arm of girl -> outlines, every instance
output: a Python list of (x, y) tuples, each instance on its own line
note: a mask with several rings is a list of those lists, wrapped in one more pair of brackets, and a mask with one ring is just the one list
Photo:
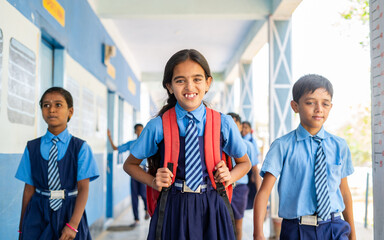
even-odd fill
[(254, 232), (253, 234), (254, 240), (264, 240), (265, 238), (263, 232), (263, 224), (265, 217), (267, 209), (268, 200), (275, 182), (277, 178), (268, 172), (266, 172), (263, 179), (260, 189), (258, 191), (254, 200)]
[(21, 233), (23, 220), (24, 214), (27, 206), (30, 201), (31, 198), (35, 192), (35, 187), (26, 183), (24, 189), (22, 201), (21, 215), (20, 218), (19, 229), (19, 233)]
[(166, 168), (160, 168), (157, 170), (156, 177), (154, 177), (148, 173), (146, 172), (139, 166), (142, 160), (135, 157), (131, 154), (130, 154), (126, 161), (124, 163), (123, 168), (125, 172), (135, 179), (159, 191), (161, 191), (162, 187), (169, 187), (172, 182), (173, 173), (168, 169)]
[(216, 182), (226, 182), (225, 188), (226, 187), (235, 182), (245, 175), (251, 168), (251, 163), (247, 154), (246, 154), (240, 158), (234, 158), (236, 162), (236, 165), (230, 172), (224, 161), (220, 161), (215, 167), (216, 172), (214, 177)]
[[(84, 212), (84, 211), (88, 197), (89, 189), (89, 178), (85, 179), (84, 179), (77, 182), (78, 188), (78, 193), (73, 214), (68, 224), (72, 227), (72, 228), (77, 229)], [(74, 239), (76, 235), (76, 231), (72, 229), (68, 226), (67, 225), (62, 229), (62, 234), (59, 240), (61, 240)]]
[(353, 213), (352, 198), (350, 190), (348, 185), (347, 178), (348, 177), (345, 177), (341, 179), (340, 189), (343, 199), (345, 205), (345, 209), (343, 212), (343, 216), (346, 222), (347, 221), (348, 222), (351, 228), (351, 232), (349, 236), (349, 238), (350, 240), (354, 240), (356, 239), (356, 235), (355, 230)]

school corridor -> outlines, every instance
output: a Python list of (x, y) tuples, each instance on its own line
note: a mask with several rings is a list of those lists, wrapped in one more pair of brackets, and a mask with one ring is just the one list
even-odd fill
[[(299, 119), (291, 109), (291, 89), (294, 82), (294, 65), (292, 60), (297, 51), (292, 46), (295, 41), (311, 42), (318, 35), (306, 36), (306, 29), (302, 29), (302, 37), (293, 38), (295, 27), (293, 16), (306, 2), (311, 2), (311, 8), (301, 10), (303, 19), (313, 18), (318, 5), (324, 5), (321, 0), (161, 0), (137, 1), (133, 0), (0, 0), (0, 135), (0, 239), (17, 239), (24, 186), (15, 176), (28, 142), (47, 133), (47, 125), (42, 115), (39, 100), (46, 89), (55, 86), (66, 88), (72, 95), (74, 111), (67, 128), (70, 134), (86, 141), (92, 151), (100, 176), (90, 183), (88, 199), (86, 206), (88, 225), (93, 238), (98, 240), (127, 239), (141, 240), (147, 237), (149, 220), (141, 216), (141, 223), (134, 230), (128, 227), (133, 222), (131, 197), (130, 176), (123, 171), (123, 164), (130, 152), (119, 153), (111, 146), (108, 137), (118, 146), (137, 138), (133, 127), (139, 123), (146, 125), (161, 109), (167, 98), (167, 92), (162, 85), (165, 63), (173, 53), (183, 49), (196, 49), (204, 55), (209, 63), (213, 80), (204, 99), (211, 108), (223, 113), (234, 112), (253, 126), (251, 133), (260, 141), (261, 163), (273, 140), (289, 132), (297, 127)], [(371, 82), (372, 122), (372, 162), (363, 166), (365, 170), (355, 181), (354, 191), (359, 195), (355, 210), (358, 220), (356, 224), (358, 239), (384, 239), (384, 145), (384, 125), (381, 121), (384, 117), (384, 87), (383, 18), (384, 0), (371, 0), (370, 18), (371, 67), (371, 77), (359, 81)], [(265, 223), (265, 232), (275, 236), (274, 231), (278, 231), (278, 224), (274, 227), (273, 220), (278, 221), (277, 212), (278, 199), (275, 189), (271, 198), (270, 214)], [(252, 211), (247, 209), (243, 223), (243, 239), (252, 239), (253, 223)], [(305, 49), (313, 59), (318, 49), (327, 48), (332, 44), (331, 38), (330, 43)], [(306, 58), (296, 62), (296, 67), (312, 60)], [(325, 22), (327, 16), (315, 16)], [(140, 204), (140, 215), (144, 213)]]
[[(108, 226), (95, 240), (137, 240), (146, 239), (148, 232), (149, 220), (144, 220), (144, 212), (140, 218), (142, 219), (139, 225), (133, 229), (129, 227), (133, 220), (132, 208), (127, 208), (112, 222), (110, 222)], [(242, 240), (253, 240), (253, 210), (246, 210), (244, 215), (243, 224), (243, 231)], [(373, 232), (369, 229), (365, 228), (362, 223), (356, 223), (357, 235), (357, 240), (373, 240)], [(264, 231), (267, 237), (272, 236), (270, 226), (270, 219), (265, 221), (264, 226)], [(271, 240), (277, 238), (270, 237)], [(143, 208), (140, 206), (140, 210)]]

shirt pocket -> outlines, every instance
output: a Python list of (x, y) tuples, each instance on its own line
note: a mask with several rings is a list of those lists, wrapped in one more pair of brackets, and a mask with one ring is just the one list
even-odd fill
[(342, 165), (328, 164), (327, 165), (328, 170), (327, 174), (328, 182), (329, 192), (332, 193), (336, 192), (340, 185), (341, 181), (341, 175)]

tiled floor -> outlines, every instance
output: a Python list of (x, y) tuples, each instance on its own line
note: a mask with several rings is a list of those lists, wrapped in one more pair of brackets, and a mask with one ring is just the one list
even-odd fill
[[(120, 229), (119, 231), (108, 231), (106, 230), (99, 235), (95, 240), (143, 240), (147, 238), (148, 229), (150, 220), (144, 220), (144, 212), (142, 211), (143, 207), (140, 206), (141, 221), (139, 225), (135, 228), (131, 230), (127, 230), (128, 226), (133, 223), (133, 214), (131, 208), (128, 208), (108, 226)], [(246, 210), (245, 215), (243, 221), (243, 240), (252, 240), (253, 230), (253, 210)], [(357, 239), (362, 240), (373, 240), (373, 234), (372, 229), (367, 229), (360, 223), (356, 223)], [(266, 221), (264, 225), (265, 234), (268, 235), (269, 233), (269, 221)]]

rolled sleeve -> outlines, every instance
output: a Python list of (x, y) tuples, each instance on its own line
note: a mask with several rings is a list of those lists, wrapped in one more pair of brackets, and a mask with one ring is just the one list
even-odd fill
[(275, 176), (276, 178), (280, 175), (283, 165), (283, 158), (284, 160), (282, 143), (279, 138), (272, 143), (263, 163), (262, 167), (260, 171), (260, 177), (264, 177), (265, 173), (268, 172)]
[(26, 147), (23, 154), (18, 168), (16, 173), (15, 178), (16, 178), (28, 184), (33, 186), (34, 185), (33, 183), (31, 171), (31, 166), (30, 161), (28, 148)]
[(90, 147), (86, 142), (84, 142), (80, 150), (78, 158), (78, 164), (77, 181), (78, 181), (89, 178), (91, 182), (92, 181), (99, 177), (99, 173), (97, 165), (94, 156)]

